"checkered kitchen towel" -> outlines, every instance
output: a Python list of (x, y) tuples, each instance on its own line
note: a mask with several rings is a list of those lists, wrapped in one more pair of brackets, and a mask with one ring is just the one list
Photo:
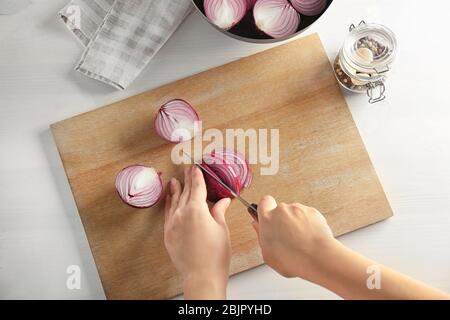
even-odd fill
[(76, 70), (90, 77), (101, 81), (120, 89), (126, 89), (140, 73), (152, 58), (170, 37), (191, 10), (191, 0), (72, 0), (61, 10), (59, 14), (63, 21), (85, 46), (85, 50), (80, 61), (76, 67)]

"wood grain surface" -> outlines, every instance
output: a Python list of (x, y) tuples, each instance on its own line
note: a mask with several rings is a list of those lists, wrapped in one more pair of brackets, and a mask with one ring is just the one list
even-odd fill
[[(255, 176), (252, 186), (243, 193), (250, 201), (257, 201), (265, 194), (272, 194), (279, 201), (304, 203), (317, 208), (324, 213), (336, 236), (358, 229), (391, 216), (392, 212), (335, 78), (319, 38), (316, 34), (196, 75), (72, 118), (56, 123), (51, 126), (97, 266), (106, 295), (109, 299), (158, 299), (172, 297), (182, 292), (181, 278), (172, 265), (163, 245), (163, 227), (164, 219), (162, 202), (153, 208), (140, 210), (129, 207), (122, 203), (115, 191), (114, 182), (117, 172), (124, 167), (133, 164), (151, 165), (163, 173), (164, 183), (172, 176), (182, 178), (183, 167), (172, 164), (170, 157), (172, 145), (162, 140), (156, 135), (153, 125), (153, 117), (161, 104), (173, 98), (182, 98), (192, 103), (203, 121), (203, 128), (279, 129), (280, 141), (280, 171), (274, 176), (260, 176), (260, 165), (252, 165)], [(234, 200), (227, 214), (233, 250), (231, 274), (235, 274), (261, 264), (262, 260), (250, 219), (240, 203)]]

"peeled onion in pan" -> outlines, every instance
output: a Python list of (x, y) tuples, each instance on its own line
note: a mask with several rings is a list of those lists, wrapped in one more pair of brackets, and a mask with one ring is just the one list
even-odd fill
[(246, 13), (248, 8), (249, 2), (248, 0), (204, 0), (204, 9), (206, 17), (214, 24), (220, 28), (226, 30), (231, 28), (242, 20)]
[(247, 4), (247, 10), (249, 10), (253, 8), (257, 0), (246, 0)]
[(302, 14), (306, 16), (314, 16), (319, 14), (323, 12), (327, 4), (327, 0), (290, 0), (290, 1), (295, 9)]
[(253, 13), (254, 18), (257, 28), (273, 38), (280, 38), (288, 36), (295, 33), (298, 29), (300, 22), (300, 15), (287, 0), (258, 0), (254, 6)]
[(140, 208), (147, 208), (152, 206), (158, 202), (163, 192), (163, 184), (159, 174), (155, 169), (139, 165), (127, 167), (121, 170), (116, 177), (115, 186), (120, 197), (125, 203), (133, 207)]

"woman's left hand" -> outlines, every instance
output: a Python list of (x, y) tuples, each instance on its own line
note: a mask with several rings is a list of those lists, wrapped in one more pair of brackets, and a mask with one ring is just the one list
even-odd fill
[(223, 199), (216, 203), (210, 211), (206, 202), (207, 192), (203, 174), (199, 168), (195, 166), (185, 169), (185, 181), (183, 191), (178, 180), (173, 177), (169, 183), (169, 191), (166, 197), (164, 235), (165, 246), (177, 270), (182, 274), (184, 281), (184, 293), (186, 299), (224, 299), (226, 295), (226, 287), (228, 280), (231, 255), (231, 249), (229, 231), (225, 219), (225, 213), (231, 201), (229, 198)]

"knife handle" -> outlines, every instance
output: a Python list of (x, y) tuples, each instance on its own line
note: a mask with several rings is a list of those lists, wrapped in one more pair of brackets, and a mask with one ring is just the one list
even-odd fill
[(258, 221), (258, 215), (257, 211), (258, 205), (253, 203), (247, 208), (247, 210), (252, 217), (257, 221)]

